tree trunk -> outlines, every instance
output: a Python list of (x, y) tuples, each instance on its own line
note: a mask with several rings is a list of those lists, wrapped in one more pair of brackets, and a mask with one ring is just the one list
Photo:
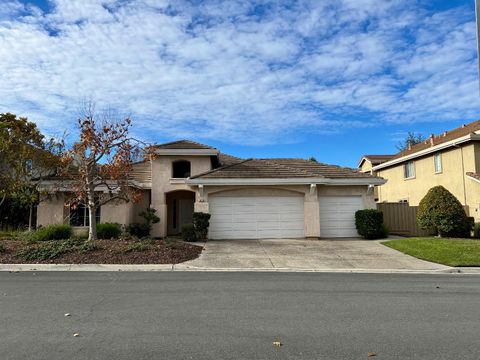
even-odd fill
[(97, 233), (96, 214), (96, 207), (93, 205), (92, 207), (89, 203), (89, 232), (88, 241), (92, 241), (97, 240)]
[(32, 230), (33, 214), (33, 203), (30, 203), (29, 216), (29, 220), (28, 231), (31, 232)]
[(4, 202), (6, 198), (6, 195), (3, 195), (0, 199), (0, 208), (1, 206)]

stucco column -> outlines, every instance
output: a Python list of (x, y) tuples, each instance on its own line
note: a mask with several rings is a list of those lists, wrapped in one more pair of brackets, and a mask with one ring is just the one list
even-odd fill
[(195, 202), (194, 205), (194, 211), (197, 212), (209, 213), (209, 203), (207, 202)]
[(313, 183), (305, 194), (304, 203), (304, 225), (305, 237), (310, 238), (320, 238), (320, 218), (319, 203), (317, 195), (317, 186)]
[(156, 209), (157, 210), (157, 214), (160, 218), (160, 222), (152, 225), (152, 231), (151, 233), (152, 237), (163, 237), (167, 236), (167, 204), (163, 203), (164, 204), (152, 204), (152, 207)]
[(199, 185), (196, 191), (195, 201), (194, 206), (194, 211), (197, 212), (209, 213), (209, 205), (207, 196), (203, 185)]

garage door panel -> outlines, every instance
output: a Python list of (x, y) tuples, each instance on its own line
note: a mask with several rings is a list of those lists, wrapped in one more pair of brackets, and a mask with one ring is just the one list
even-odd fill
[(355, 225), (355, 213), (356, 211), (364, 208), (361, 196), (319, 196), (320, 208), (320, 231), (321, 237), (357, 237), (358, 235)]
[(212, 195), (209, 199), (211, 216), (209, 236), (213, 239), (230, 239), (269, 238), (288, 237), (292, 238), (304, 236), (303, 196), (259, 196), (225, 197)]

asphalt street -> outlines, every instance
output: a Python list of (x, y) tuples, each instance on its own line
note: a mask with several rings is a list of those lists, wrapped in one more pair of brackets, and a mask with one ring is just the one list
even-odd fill
[(375, 359), (480, 359), (480, 276), (455, 275), (349, 274), (296, 273), (130, 272), (37, 272), (14, 273), (2, 272), (0, 276), (0, 359), (120, 359), (367, 359), (369, 354)]

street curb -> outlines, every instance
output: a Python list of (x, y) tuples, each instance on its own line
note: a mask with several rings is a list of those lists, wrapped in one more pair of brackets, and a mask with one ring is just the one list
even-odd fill
[(126, 265), (122, 264), (0, 264), (0, 272), (27, 272), (38, 271), (61, 272), (267, 272), (290, 273), (337, 273), (392, 274), (476, 274), (480, 275), (480, 268), (453, 268), (425, 270), (393, 269), (322, 269), (300, 268), (218, 268), (196, 267), (180, 264), (130, 264)]

